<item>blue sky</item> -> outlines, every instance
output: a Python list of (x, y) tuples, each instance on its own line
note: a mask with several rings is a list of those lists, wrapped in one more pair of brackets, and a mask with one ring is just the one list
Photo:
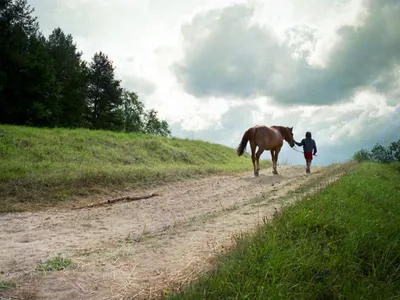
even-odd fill
[[(56, 27), (61, 27), (65, 33), (70, 33), (88, 61), (96, 51), (104, 51), (115, 63), (117, 77), (122, 80), (122, 85), (137, 93), (148, 108), (155, 108), (170, 125), (174, 136), (186, 138), (200, 139), (236, 147), (246, 129), (256, 124), (294, 126), (295, 140), (301, 140), (307, 130), (311, 131), (319, 149), (319, 155), (314, 162), (319, 166), (344, 161), (360, 148), (370, 148), (376, 143), (387, 144), (400, 138), (400, 26), (400, 1), (392, 0), (266, 0), (262, 1), (162, 0), (116, 0), (112, 1), (86, 0), (55, 1), (51, 0), (27, 0), (33, 7), (43, 32), (46, 36)], [(286, 144), (281, 152), (280, 161), (293, 164), (303, 164), (303, 155), (294, 151)], [(262, 157), (269, 159), (271, 154), (265, 153)]]

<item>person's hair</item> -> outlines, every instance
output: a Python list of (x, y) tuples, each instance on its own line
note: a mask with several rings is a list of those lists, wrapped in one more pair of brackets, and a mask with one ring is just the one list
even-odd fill
[(306, 138), (311, 138), (311, 132), (306, 132), (306, 135), (305, 133)]

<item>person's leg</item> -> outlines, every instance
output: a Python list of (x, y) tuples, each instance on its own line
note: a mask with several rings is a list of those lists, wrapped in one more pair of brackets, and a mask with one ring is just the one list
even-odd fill
[(308, 152), (304, 152), (304, 156), (306, 161), (306, 173), (309, 173), (310, 157), (310, 153)]
[(312, 159), (313, 158), (309, 159), (308, 164), (308, 173), (311, 173), (311, 168), (310, 170), (311, 167)]

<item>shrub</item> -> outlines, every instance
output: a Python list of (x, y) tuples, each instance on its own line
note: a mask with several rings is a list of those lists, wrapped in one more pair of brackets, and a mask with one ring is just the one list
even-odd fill
[(371, 153), (373, 160), (383, 163), (388, 163), (393, 160), (393, 158), (390, 151), (386, 148), (383, 146), (379, 144), (377, 144), (372, 148)]
[(371, 159), (371, 154), (368, 150), (364, 149), (362, 149), (358, 151), (353, 155), (353, 159), (359, 162), (366, 161), (370, 161)]

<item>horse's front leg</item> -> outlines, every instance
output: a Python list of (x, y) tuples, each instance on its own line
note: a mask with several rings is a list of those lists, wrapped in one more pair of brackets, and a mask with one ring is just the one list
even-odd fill
[(272, 172), (274, 175), (276, 171), (275, 158), (275, 150), (270, 150), (272, 162), (272, 168), (273, 168)]

